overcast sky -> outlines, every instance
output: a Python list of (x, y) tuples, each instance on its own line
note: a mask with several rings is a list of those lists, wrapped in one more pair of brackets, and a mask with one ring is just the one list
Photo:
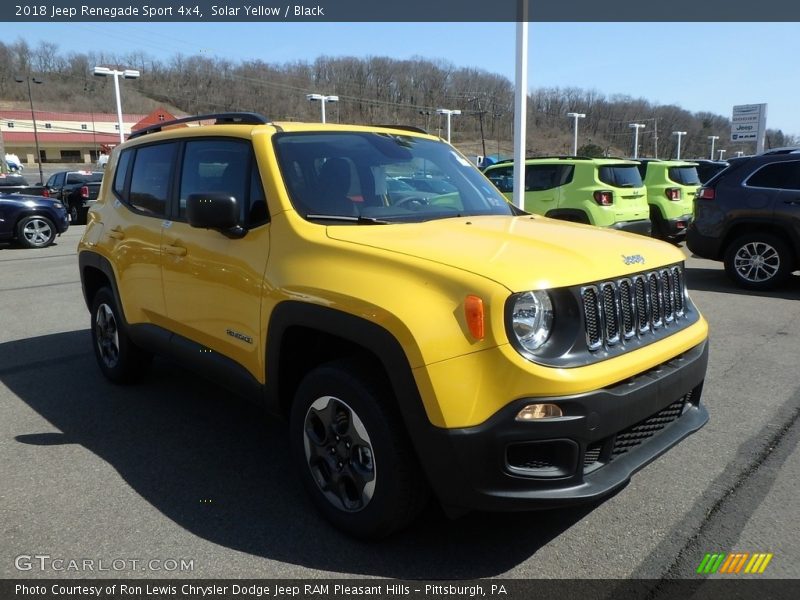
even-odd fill
[[(529, 87), (575, 87), (594, 90), (606, 95), (626, 94), (658, 104), (675, 104), (691, 112), (708, 111), (729, 117), (734, 104), (768, 103), (768, 127), (800, 136), (799, 90), (795, 55), (800, 23), (530, 23)], [(50, 23), (25, 28), (25, 38), (33, 47), (43, 40), (56, 43), (63, 52), (105, 49), (111, 52), (141, 51), (161, 60), (177, 54), (199, 54), (236, 60), (259, 59), (269, 62), (311, 61), (321, 55), (344, 56), (443, 59), (459, 67), (473, 67), (515, 78), (515, 23)], [(0, 23), (0, 38), (7, 44), (19, 39), (19, 24)]]

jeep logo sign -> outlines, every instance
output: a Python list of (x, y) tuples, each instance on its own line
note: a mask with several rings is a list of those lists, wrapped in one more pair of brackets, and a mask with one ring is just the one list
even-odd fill
[(638, 254), (633, 255), (622, 255), (622, 258), (625, 265), (645, 264), (645, 260), (644, 257)]

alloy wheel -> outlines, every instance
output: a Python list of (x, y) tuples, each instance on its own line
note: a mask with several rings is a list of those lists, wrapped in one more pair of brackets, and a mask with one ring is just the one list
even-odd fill
[(341, 400), (332, 396), (323, 396), (313, 402), (306, 413), (304, 424), (304, 446), (306, 459), (313, 478), (326, 499), (338, 509), (348, 512), (362, 511), (370, 502), (375, 491), (376, 468), (372, 444), (363, 422), (352, 408)]

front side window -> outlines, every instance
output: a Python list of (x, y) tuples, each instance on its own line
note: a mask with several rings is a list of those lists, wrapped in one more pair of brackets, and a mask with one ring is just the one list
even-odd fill
[(263, 191), (257, 169), (254, 163), (250, 143), (243, 140), (219, 139), (203, 139), (186, 142), (180, 180), (178, 218), (186, 219), (186, 202), (190, 194), (218, 193), (234, 197), (240, 208), (240, 218), (242, 223), (253, 225), (264, 222), (267, 217), (266, 205)]
[[(275, 135), (274, 141), (280, 167), (293, 205), (298, 212), (309, 220), (323, 220), (327, 217), (341, 222), (365, 220), (400, 222), (423, 221), (449, 217), (513, 213), (512, 208), (499, 193), (470, 162), (442, 142), (411, 136), (383, 133), (334, 132), (330, 133), (286, 133)], [(447, 181), (454, 189), (442, 193), (417, 189), (406, 181), (410, 178), (425, 178), (429, 175)]]
[(503, 167), (498, 167), (490, 170), (485, 173), (487, 177), (501, 192), (506, 193), (513, 192), (513, 166), (505, 166)]
[(152, 216), (166, 216), (167, 203), (169, 195), (170, 180), (177, 144), (173, 143), (167, 143), (150, 146), (137, 147), (132, 171), (128, 201), (131, 206), (137, 210)]

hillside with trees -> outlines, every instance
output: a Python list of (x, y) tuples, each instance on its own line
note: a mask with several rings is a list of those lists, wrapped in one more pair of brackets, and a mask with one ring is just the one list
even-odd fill
[[(337, 94), (341, 101), (327, 106), (329, 122), (414, 125), (435, 133), (442, 132), (443, 118), (436, 114), (436, 108), (461, 109), (462, 115), (452, 117), (452, 142), (467, 154), (511, 153), (513, 118), (513, 83), (504, 77), (481, 70), (456, 67), (448, 62), (420, 58), (400, 60), (384, 57), (320, 57), (313, 62), (271, 63), (255, 60), (237, 62), (205, 56), (176, 55), (168, 60), (158, 60), (140, 52), (121, 56), (105, 52), (62, 53), (54, 42), (31, 46), (23, 40), (0, 44), (0, 108), (28, 108), (27, 86), (14, 81), (17, 75), (33, 75), (43, 82), (32, 89), (36, 110), (115, 112), (113, 81), (91, 76), (94, 65), (119, 66), (141, 70), (141, 79), (124, 81), (123, 108), (127, 113), (147, 113), (160, 105), (172, 111), (191, 114), (230, 111), (255, 111), (275, 120), (319, 121), (319, 104), (305, 101), (305, 93)], [(693, 113), (676, 106), (619, 94), (607, 96), (591, 90), (572, 88), (534, 89), (528, 98), (528, 155), (570, 154), (573, 120), (565, 116), (568, 111), (587, 114), (579, 123), (579, 154), (625, 156), (632, 155), (632, 133), (628, 123), (645, 123), (639, 135), (639, 156), (673, 157), (677, 140), (672, 131), (686, 131), (681, 144), (683, 157), (708, 157), (710, 135), (720, 136), (716, 148), (726, 148), (730, 157), (737, 150), (752, 154), (755, 145), (730, 143), (730, 118), (706, 112)], [(779, 130), (768, 130), (767, 148), (794, 144), (798, 141)]]

